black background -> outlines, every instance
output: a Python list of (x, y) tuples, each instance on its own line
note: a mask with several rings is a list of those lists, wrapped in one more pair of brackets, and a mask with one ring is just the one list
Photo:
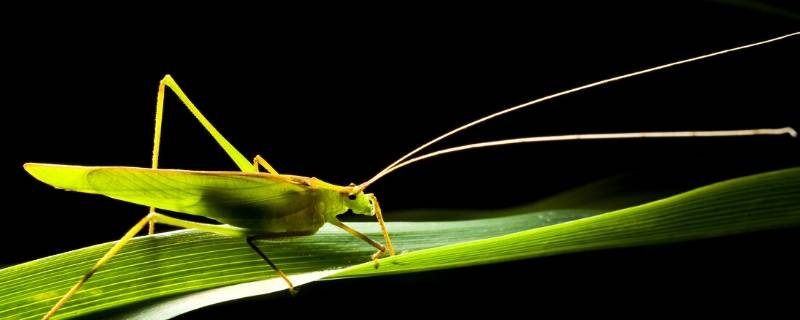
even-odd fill
[[(157, 81), (166, 73), (172, 74), (207, 117), (247, 157), (261, 153), (279, 172), (318, 177), (336, 184), (364, 181), (404, 153), (445, 131), (494, 111), (575, 86), (648, 67), (761, 40), (799, 30), (797, 13), (708, 2), (663, 2), (602, 4), (570, 3), (557, 7), (532, 6), (528, 8), (436, 7), (251, 9), (247, 15), (219, 11), (213, 15), (125, 17), (116, 10), (92, 19), (46, 15), (15, 26), (5, 39), (4, 136), (3, 177), (9, 190), (4, 193), (3, 264), (12, 264), (119, 238), (147, 209), (99, 197), (57, 191), (30, 178), (20, 167), (25, 162), (149, 166)], [(401, 304), (415, 298), (430, 302), (446, 297), (526, 307), (522, 298), (504, 300), (506, 288), (489, 281), (463, 283), (477, 275), (511, 275), (520, 286), (542, 289), (524, 296), (552, 303), (561, 295), (579, 303), (610, 298), (611, 287), (621, 288), (620, 299), (666, 296), (671, 288), (688, 289), (693, 300), (707, 294), (744, 297), (773, 292), (775, 284), (797, 284), (791, 252), (799, 242), (794, 229), (677, 245), (556, 257), (512, 264), (392, 278), (316, 284), (303, 291), (305, 297), (241, 303), (213, 309), (207, 313), (275, 308), (284, 303), (297, 307), (323, 301), (367, 303), (382, 293)], [(497, 148), (451, 155), (407, 167), (373, 185), (390, 221), (394, 210), (425, 207), (499, 208), (521, 204), (602, 178), (630, 172), (659, 172), (653, 187), (678, 184), (686, 188), (721, 179), (798, 165), (798, 141), (783, 137), (754, 138), (583, 142), (554, 143)], [(729, 129), (800, 126), (797, 83), (800, 41), (793, 39), (592, 89), (505, 116), (445, 141), (440, 147), (494, 139), (571, 133)], [(172, 95), (167, 98), (161, 167), (228, 171), (237, 168)], [(605, 280), (589, 279), (591, 272), (610, 272)], [(733, 288), (731, 283), (754, 285), (757, 289)], [(36, 32), (26, 24), (46, 27)]]

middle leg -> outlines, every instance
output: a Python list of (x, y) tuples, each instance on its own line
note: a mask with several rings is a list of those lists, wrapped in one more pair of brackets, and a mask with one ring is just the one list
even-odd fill
[(258, 237), (252, 236), (248, 236), (246, 239), (247, 244), (284, 280), (287, 284), (289, 288), (290, 293), (295, 296), (296, 292), (292, 283), (286, 274), (279, 269), (264, 253), (255, 243), (255, 240), (258, 240)]
[(279, 269), (258, 247), (258, 246), (253, 242), (259, 238), (252, 236), (248, 236), (248, 230), (232, 226), (201, 223), (179, 219), (156, 213), (151, 213), (152, 221), (163, 224), (171, 225), (186, 228), (191, 228), (233, 237), (242, 237), (246, 238), (247, 244), (286, 282), (293, 296), (296, 292), (293, 285), (286, 274)]

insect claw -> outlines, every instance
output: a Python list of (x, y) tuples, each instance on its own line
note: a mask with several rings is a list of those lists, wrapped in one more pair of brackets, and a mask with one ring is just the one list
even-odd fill
[(372, 259), (374, 263), (374, 268), (377, 269), (378, 269), (380, 264), (379, 261), (380, 257), (382, 256), (384, 252), (383, 250), (379, 250), (371, 256)]

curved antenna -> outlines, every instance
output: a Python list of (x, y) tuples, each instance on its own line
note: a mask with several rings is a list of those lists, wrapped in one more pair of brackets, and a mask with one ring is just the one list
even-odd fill
[(563, 91), (540, 98), (512, 107), (493, 113), (463, 125), (425, 143), (400, 158), (385, 168), (373, 177), (360, 185), (355, 190), (362, 191), (368, 186), (376, 181), (401, 163), (405, 160), (431, 145), (461, 131), (499, 116), (555, 98), (609, 83), (668, 68), (732, 52), (762, 45), (781, 40), (794, 36), (800, 35), (800, 31), (754, 43), (682, 60), (610, 78), (594, 82), (588, 84)]
[(381, 173), (374, 178), (376, 180), (398, 169), (419, 161), (451, 153), (468, 150), (489, 147), (528, 143), (559, 141), (586, 140), (627, 139), (654, 138), (677, 138), (710, 137), (752, 136), (763, 135), (780, 135), (787, 134), (794, 138), (797, 138), (797, 133), (792, 127), (783, 127), (785, 128), (769, 129), (729, 130), (709, 131), (691, 131), (657, 132), (615, 133), (585, 134), (580, 134), (528, 137), (493, 141), (470, 144), (445, 149), (425, 154), (402, 162)]

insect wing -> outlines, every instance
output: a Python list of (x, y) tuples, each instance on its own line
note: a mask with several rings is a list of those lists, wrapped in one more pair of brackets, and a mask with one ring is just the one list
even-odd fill
[(94, 167), (27, 163), (24, 167), (29, 173), (39, 180), (60, 189), (103, 195), (119, 200), (163, 209), (208, 217), (214, 219), (250, 219), (268, 216), (274, 218), (307, 208), (313, 202), (313, 190), (302, 182), (306, 178), (262, 173), (252, 173), (217, 171), (201, 171), (154, 169), (129, 167)]

